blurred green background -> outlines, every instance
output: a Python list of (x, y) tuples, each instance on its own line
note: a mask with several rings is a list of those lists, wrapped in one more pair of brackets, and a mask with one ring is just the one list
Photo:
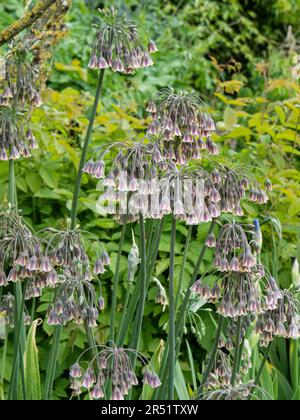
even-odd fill
[[(169, 85), (179, 88), (194, 89), (207, 103), (217, 124), (218, 130), (215, 139), (221, 150), (220, 161), (251, 167), (262, 183), (261, 170), (267, 174), (274, 186), (270, 203), (262, 209), (250, 203), (244, 204), (248, 222), (259, 217), (264, 235), (263, 260), (278, 279), (282, 287), (290, 287), (293, 258), (300, 257), (299, 239), (300, 233), (299, 145), (300, 105), (300, 2), (296, 0), (253, 0), (119, 1), (73, 0), (72, 8), (66, 19), (67, 34), (54, 49), (52, 58), (48, 65), (48, 82), (43, 97), (44, 106), (33, 113), (33, 127), (40, 146), (33, 159), (16, 163), (16, 168), (19, 205), (27, 219), (38, 228), (64, 226), (69, 213), (73, 189), (83, 136), (86, 129), (96, 83), (97, 73), (87, 68), (94, 31), (93, 24), (97, 16), (97, 7), (112, 6), (130, 14), (145, 26), (161, 51), (155, 56), (155, 66), (128, 77), (108, 72), (105, 76), (103, 97), (93, 137), (92, 148), (105, 143), (141, 135), (147, 124), (146, 104), (159, 88)], [(106, 342), (108, 331), (111, 281), (120, 233), (119, 227), (112, 219), (98, 216), (96, 209), (97, 194), (95, 181), (84, 175), (79, 216), (83, 227), (99, 236), (112, 256), (112, 270), (103, 276), (103, 282), (107, 307), (97, 332), (99, 341)], [(211, 344), (215, 329), (215, 322), (210, 311), (191, 305), (186, 338), (192, 347), (197, 346), (196, 368), (203, 360)], [(141, 350), (150, 356), (165, 337), (167, 315), (155, 301), (156, 290), (154, 286), (149, 292), (145, 314)], [(291, 349), (279, 342), (280, 354), (274, 352), (274, 370), (269, 371), (273, 396), (291, 399), (299, 389), (299, 381), (291, 372), (292, 367), (288, 362)], [(63, 375), (85, 344), (85, 336), (79, 327), (70, 326), (65, 329), (55, 396), (64, 399), (68, 382)], [(0, 29), (4, 28), (23, 14), (26, 2), (18, 0), (0, 1)], [(170, 223), (166, 223), (155, 273), (163, 284), (167, 285)], [(185, 278), (187, 284), (207, 228), (203, 225), (194, 229)], [(52, 329), (44, 323), (39, 338), (42, 369), (47, 365), (47, 344), (51, 339)], [(176, 270), (179, 274), (187, 228), (180, 225), (177, 240)], [(4, 203), (7, 199), (7, 163), (0, 163), (0, 196)], [(131, 234), (128, 230), (122, 263), (122, 277), (126, 279), (127, 260), (126, 255), (131, 246)], [(185, 352), (181, 368), (188, 383), (192, 385), (191, 367)], [(44, 312), (51, 296), (46, 292), (36, 308), (36, 316)], [(208, 252), (202, 268), (211, 260), (212, 254)], [(126, 282), (120, 289), (120, 303), (126, 286)], [(275, 376), (278, 385), (274, 386)]]

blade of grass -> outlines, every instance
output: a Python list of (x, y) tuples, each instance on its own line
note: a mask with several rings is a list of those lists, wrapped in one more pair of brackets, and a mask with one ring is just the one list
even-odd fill
[(115, 270), (113, 283), (113, 287), (112, 302), (111, 309), (110, 330), (110, 344), (114, 343), (115, 335), (115, 320), (117, 308), (118, 284), (119, 285), (120, 263), (122, 254), (122, 250), (126, 233), (126, 225), (125, 223), (122, 227), (121, 240), (120, 238), (118, 253), (117, 257)]
[(169, 357), (168, 361), (169, 365), (168, 390), (168, 397), (170, 401), (174, 400), (174, 384), (175, 376), (176, 354), (175, 315), (175, 295), (174, 278), (175, 256), (176, 232), (176, 220), (173, 215), (172, 222), (171, 241), (170, 258), (169, 281), (169, 336), (170, 342)]

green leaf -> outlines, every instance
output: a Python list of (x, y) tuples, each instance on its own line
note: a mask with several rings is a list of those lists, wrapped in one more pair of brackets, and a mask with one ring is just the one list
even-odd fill
[(45, 183), (49, 188), (55, 188), (58, 186), (59, 178), (58, 173), (55, 171), (45, 167), (43, 168), (41, 168), (39, 172), (41, 177)]
[(25, 179), (28, 186), (30, 190), (34, 193), (35, 193), (40, 189), (41, 185), (41, 180), (40, 175), (34, 172), (27, 172), (25, 176)]
[(175, 368), (175, 381), (174, 379), (175, 384), (175, 388), (177, 392), (178, 396), (180, 400), (190, 400), (190, 398), (185, 379), (179, 362), (177, 360)]
[(237, 124), (238, 119), (237, 116), (236, 112), (230, 107), (226, 107), (223, 117), (226, 127), (228, 130), (232, 130), (235, 124)]
[[(150, 361), (149, 365), (150, 369), (152, 369), (156, 372), (158, 372), (160, 368), (161, 362), (161, 361), (165, 347), (164, 346), (164, 342), (165, 341), (161, 340)], [(144, 384), (143, 386), (142, 393), (140, 399), (143, 400), (151, 400), (152, 395), (154, 391), (148, 384)]]
[(25, 378), (27, 397), (28, 400), (41, 400), (41, 390), (40, 375), (38, 355), (38, 349), (36, 345), (36, 330), (38, 325), (40, 321), (36, 319), (32, 324), (29, 331), (27, 339), (25, 352), (24, 356)]

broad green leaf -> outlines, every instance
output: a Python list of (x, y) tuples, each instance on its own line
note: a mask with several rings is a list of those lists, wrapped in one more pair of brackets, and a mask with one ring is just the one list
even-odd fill
[(230, 107), (226, 107), (223, 117), (226, 127), (228, 130), (232, 130), (234, 126), (237, 122), (238, 121), (236, 112)]
[(28, 186), (30, 190), (34, 193), (35, 193), (40, 189), (41, 185), (41, 180), (40, 175), (34, 172), (27, 172), (25, 176), (25, 179)]
[(175, 371), (175, 378), (174, 380), (175, 384), (175, 388), (177, 392), (177, 394), (180, 400), (190, 400), (190, 398), (185, 379), (180, 365), (179, 361), (176, 362)]
[(58, 185), (59, 177), (58, 173), (54, 170), (49, 169), (49, 168), (44, 167), (40, 169), (40, 173), (39, 171), (41, 177), (45, 183), (49, 188), (56, 188)]
[(32, 324), (28, 333), (24, 358), (25, 378), (27, 397), (28, 400), (41, 400), (41, 390), (40, 373), (38, 355), (38, 349), (36, 345), (36, 333), (40, 320), (35, 320)]
[[(159, 345), (155, 351), (150, 361), (149, 366), (150, 369), (154, 370), (154, 372), (158, 372), (160, 368), (162, 358), (165, 348), (164, 342), (165, 341), (161, 340)], [(154, 391), (148, 384), (144, 384), (143, 386), (142, 393), (140, 399), (143, 400), (151, 400), (152, 395)]]

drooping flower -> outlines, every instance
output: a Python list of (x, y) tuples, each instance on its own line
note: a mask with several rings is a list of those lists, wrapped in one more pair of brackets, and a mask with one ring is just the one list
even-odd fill
[(37, 88), (38, 68), (33, 63), (31, 52), (32, 45), (29, 41), (24, 43), (20, 41), (21, 42), (14, 42), (10, 50), (5, 58), (5, 65), (2, 83), (2, 93), (0, 96), (0, 105), (5, 106), (14, 106), (15, 103), (22, 104), (27, 104), (31, 106), (36, 107), (41, 105), (41, 98)]
[[(11, 294), (10, 293), (3, 295), (0, 299), (0, 328), (3, 324), (3, 326), (8, 327), (12, 329), (14, 328), (15, 318), (15, 297)], [(31, 318), (28, 314), (25, 307), (23, 316), (24, 324), (26, 325), (30, 325), (31, 323)]]
[(268, 201), (268, 197), (265, 191), (263, 191), (256, 179), (247, 169), (239, 167), (231, 167), (220, 165), (218, 165), (212, 174), (212, 182), (207, 186), (213, 190), (211, 191), (217, 190), (220, 196), (220, 205), (222, 212), (231, 213), (237, 216), (243, 216), (243, 210), (241, 204), (241, 199), (247, 199), (258, 204), (266, 204)]
[(26, 223), (22, 216), (15, 210), (10, 208), (0, 213), (0, 286), (6, 286), (11, 282), (17, 282), (26, 279), (26, 284), (25, 295), (26, 299), (33, 297), (37, 297), (41, 295), (42, 288), (47, 285), (47, 278), (50, 267), (45, 264), (45, 258), (41, 242), (30, 226)]
[(30, 124), (28, 116), (26, 113), (19, 112), (15, 113), (12, 109), (0, 107), (0, 160), (5, 161), (9, 159), (16, 160), (22, 158), (27, 158), (31, 157), (31, 151), (37, 149), (38, 147), (36, 140), (30, 128)]
[[(149, 198), (156, 184), (152, 182), (156, 179), (160, 166), (164, 164), (160, 151), (156, 144), (148, 141), (143, 140), (139, 142), (120, 142), (96, 152), (97, 158), (89, 160), (84, 167), (83, 171), (98, 179), (103, 179), (103, 185), (106, 189), (101, 201), (108, 203), (106, 207), (107, 212), (115, 217), (119, 222), (132, 222), (136, 220), (141, 212), (147, 217), (149, 210)], [(114, 148), (118, 148), (118, 152), (116, 157), (113, 162), (109, 173), (105, 175), (105, 167), (104, 156)]]
[(214, 262), (215, 267), (222, 272), (251, 272), (251, 269), (257, 265), (257, 259), (254, 257), (252, 248), (253, 240), (255, 234), (253, 225), (249, 225), (245, 226), (234, 221), (222, 226), (217, 239), (215, 247), (216, 249), (216, 256)]
[[(102, 274), (106, 271), (106, 267), (110, 264), (110, 259), (98, 238), (88, 232), (83, 232), (78, 228), (59, 231), (51, 228), (43, 230), (45, 234), (43, 239), (46, 244), (45, 253), (46, 261), (59, 273), (63, 273), (63, 271), (67, 269), (73, 276), (78, 272), (88, 279), (92, 278), (92, 274), (97, 275)], [(91, 267), (91, 263), (89, 258), (85, 249), (84, 240), (94, 244), (97, 251), (96, 261), (93, 267)], [(53, 274), (53, 270), (49, 270), (49, 278)], [(55, 287), (55, 281), (53, 285)], [(55, 274), (53, 278), (54, 281)]]
[(281, 297), (279, 303), (275, 309), (266, 311), (259, 316), (256, 326), (256, 330), (261, 336), (260, 346), (266, 347), (275, 337), (282, 337), (297, 340), (300, 336), (300, 307), (298, 297), (297, 295), (298, 291), (294, 289), (289, 290), (283, 290), (281, 293)]
[(51, 325), (66, 325), (68, 321), (73, 321), (77, 324), (81, 324), (86, 321), (90, 327), (96, 326), (100, 308), (97, 300), (95, 291), (91, 281), (91, 279), (79, 272), (72, 275), (67, 268), (60, 276), (61, 283), (56, 290), (54, 301), (49, 307), (48, 312), (48, 323)]
[(204, 276), (193, 285), (191, 290), (203, 298), (217, 304), (217, 310), (222, 316), (230, 318), (243, 317), (251, 315), (261, 315), (264, 311), (273, 310), (276, 308), (281, 297), (281, 292), (275, 280), (271, 276), (267, 274), (262, 266), (258, 265), (247, 272), (231, 271), (224, 273), (215, 273), (210, 276)]
[(153, 115), (153, 119), (148, 129), (148, 135), (155, 136), (161, 143), (162, 150), (165, 158), (180, 164), (185, 164), (192, 159), (199, 159), (205, 149), (210, 153), (214, 155), (218, 154), (218, 149), (212, 138), (212, 134), (215, 130), (215, 124), (201, 98), (194, 92), (188, 92), (184, 91), (176, 92), (172, 87), (162, 89), (157, 93), (153, 100), (149, 104), (147, 110)]
[[(138, 379), (132, 368), (131, 356), (138, 357), (144, 366), (148, 365), (147, 359), (139, 352), (132, 350), (123, 348), (119, 348), (114, 345), (109, 346), (99, 345), (87, 350), (81, 355), (76, 363), (70, 369), (71, 388), (73, 391), (73, 395), (80, 395), (83, 389), (87, 389), (91, 399), (99, 399), (105, 397), (105, 390), (107, 382), (111, 382), (113, 387), (111, 400), (122, 400), (128, 394), (132, 387), (138, 385)], [(152, 369), (146, 368), (144, 375), (143, 382), (151, 386), (152, 388), (156, 388), (160, 386), (160, 381), (156, 373)], [(85, 354), (93, 349), (97, 353), (89, 363), (87, 368), (83, 369), (80, 365), (80, 361)]]
[(99, 9), (101, 17), (93, 44), (92, 52), (89, 64), (89, 67), (93, 69), (104, 69), (111, 68), (113, 71), (128, 74), (132, 74), (138, 68), (148, 67), (153, 65), (151, 55), (158, 50), (153, 40), (150, 39), (148, 35), (139, 24), (132, 19), (128, 18), (125, 14), (121, 15), (112, 7), (109, 9)]

